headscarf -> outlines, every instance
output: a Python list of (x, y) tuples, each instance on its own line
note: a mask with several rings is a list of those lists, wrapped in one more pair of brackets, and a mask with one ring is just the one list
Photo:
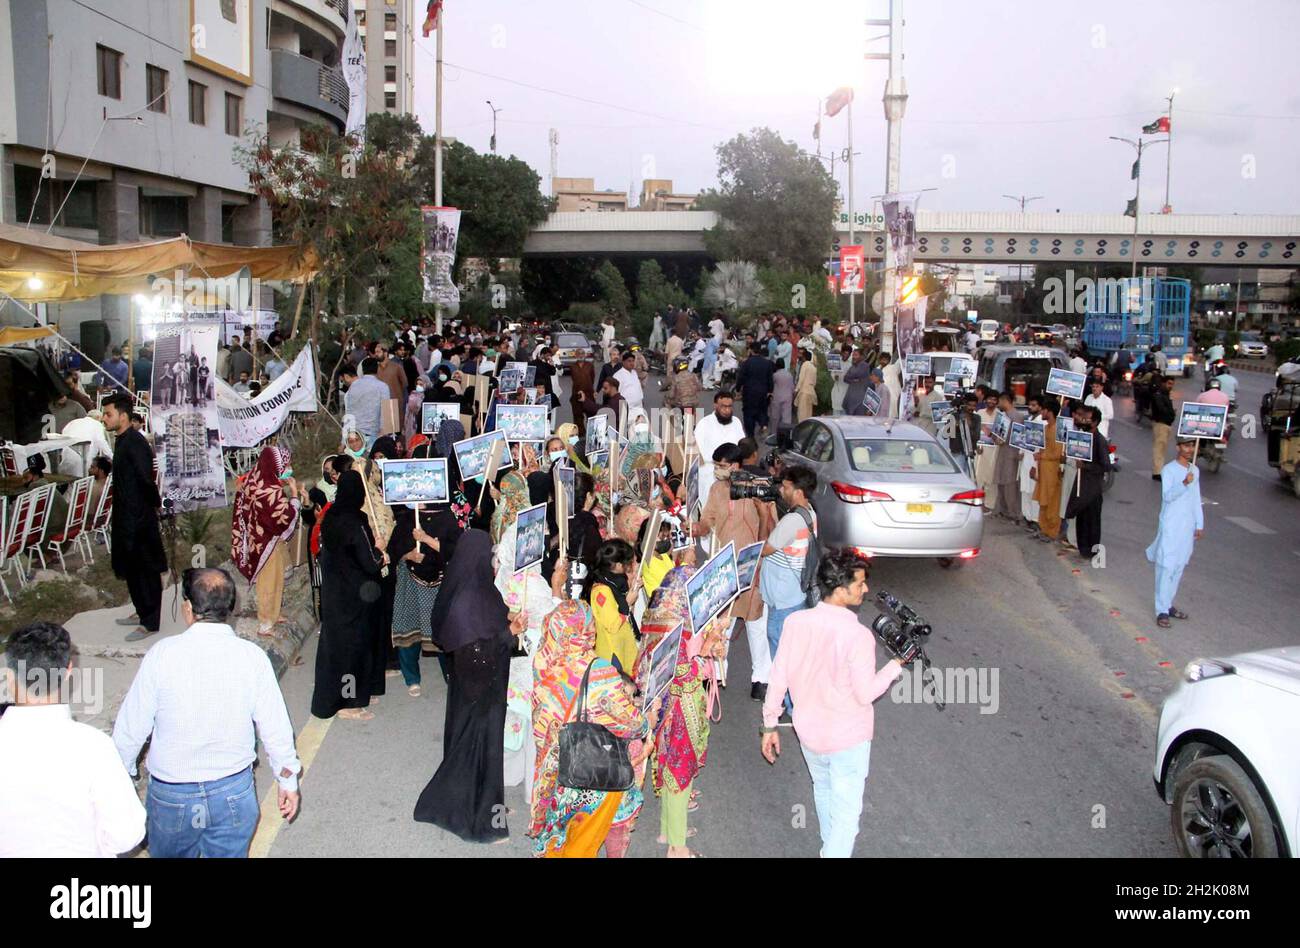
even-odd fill
[(434, 442), (434, 457), (451, 458), (454, 452), (452, 446), (455, 442), (466, 439), (466, 433), (463, 425), (459, 420), (445, 419), (441, 423)]
[(627, 504), (620, 509), (614, 520), (614, 531), (617, 537), (627, 542), (637, 549), (638, 537), (642, 524), (651, 517), (651, 512), (647, 507), (636, 504)]
[(499, 543), (506, 529), (514, 524), (519, 512), (529, 506), (529, 493), (526, 479), (518, 471), (508, 471), (499, 484), (500, 499), (493, 513), (491, 523), (491, 537), (494, 544)]
[(266, 446), (260, 454), (256, 466), (247, 476), (236, 497), (232, 522), (232, 556), (239, 571), (250, 581), (254, 580), (268, 560), (276, 543), (289, 537), (297, 524), (298, 512), (286, 495), (280, 480), (289, 463), (289, 452), (282, 447)]
[(432, 639), (445, 652), (452, 652), (480, 640), (504, 640), (510, 636), (508, 613), (500, 593), (493, 584), (491, 540), (482, 530), (471, 529), (457, 542), (455, 553), (447, 568), (431, 617)]
[(570, 444), (569, 438), (580, 435), (577, 425), (571, 422), (559, 425), (554, 435), (561, 439), (566, 454), (577, 470), (590, 474), (592, 470), (579, 453), (577, 445)]
[[(407, 446), (407, 457), (416, 457), (415, 453), (418, 448), (429, 443), (430, 439), (426, 434), (420, 433), (416, 433), (408, 439)], [(427, 457), (427, 453), (420, 456)]]
[(321, 545), (324, 550), (336, 549), (343, 545), (348, 538), (349, 533), (359, 530), (369, 543), (373, 543), (373, 535), (362, 509), (365, 501), (365, 493), (363, 481), (359, 472), (354, 469), (343, 473), (339, 479), (335, 499), (321, 522)]
[(542, 470), (536, 451), (531, 444), (521, 442), (519, 450), (519, 461), (518, 472), (526, 478), (529, 474)]

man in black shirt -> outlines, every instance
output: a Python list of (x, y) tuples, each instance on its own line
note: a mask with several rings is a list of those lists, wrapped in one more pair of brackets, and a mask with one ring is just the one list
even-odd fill
[(742, 418), (744, 430), (747, 436), (754, 437), (758, 428), (766, 427), (769, 421), (768, 414), (769, 401), (773, 387), (774, 366), (763, 354), (763, 348), (756, 342), (750, 346), (750, 354), (740, 366), (737, 376), (737, 386), (742, 402)]
[(1076, 535), (1080, 556), (1091, 558), (1101, 543), (1101, 519), (1105, 474), (1110, 469), (1109, 442), (1096, 429), (1100, 414), (1093, 406), (1076, 405), (1072, 416), (1076, 430), (1092, 432), (1093, 441), (1090, 461), (1076, 461), (1078, 472), (1078, 483), (1067, 504), (1066, 516), (1075, 519)]
[(1158, 379), (1151, 396), (1151, 414), (1153, 425), (1153, 480), (1161, 480), (1161, 472), (1165, 464), (1168, 444), (1176, 415), (1171, 398), (1175, 380), (1172, 376), (1163, 376)]

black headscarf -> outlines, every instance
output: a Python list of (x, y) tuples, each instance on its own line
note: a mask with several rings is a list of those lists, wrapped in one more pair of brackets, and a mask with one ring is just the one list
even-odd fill
[(433, 641), (444, 651), (451, 652), (479, 640), (504, 640), (510, 637), (508, 611), (494, 580), (490, 537), (483, 530), (471, 529), (460, 538), (446, 572), (432, 613), (431, 624)]
[(338, 482), (336, 496), (321, 524), (321, 539), (322, 549), (341, 548), (346, 541), (355, 537), (355, 531), (361, 529), (367, 541), (373, 543), (373, 538), (366, 518), (362, 511), (365, 498), (364, 486), (359, 471), (350, 470), (343, 473)]

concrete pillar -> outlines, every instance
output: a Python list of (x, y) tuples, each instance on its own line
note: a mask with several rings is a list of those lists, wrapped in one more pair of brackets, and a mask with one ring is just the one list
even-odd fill
[[(112, 179), (97, 184), (97, 205), (99, 238), (101, 244), (133, 242), (140, 240), (139, 211), (139, 189), (132, 178), (116, 170)], [(104, 295), (102, 299), (102, 319), (109, 323), (110, 345), (123, 345), (129, 338), (130, 300), (126, 296)]]
[(261, 198), (254, 198), (252, 203), (236, 208), (233, 214), (233, 237), (235, 245), (248, 246), (270, 246), (272, 226), (270, 208)]
[(189, 236), (194, 240), (211, 243), (222, 243), (222, 189), (209, 186), (199, 186), (197, 195), (189, 200)]

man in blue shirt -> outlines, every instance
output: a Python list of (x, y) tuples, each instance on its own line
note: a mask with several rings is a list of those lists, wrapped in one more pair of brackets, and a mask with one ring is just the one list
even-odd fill
[(140, 351), (133, 364), (132, 371), (136, 391), (150, 391), (152, 382), (152, 365), (153, 351), (151, 346), (145, 345)]
[(377, 378), (379, 368), (378, 361), (373, 357), (368, 357), (361, 362), (362, 375), (350, 381), (351, 370), (344, 370), (343, 377), (345, 382), (350, 382), (345, 395), (345, 415), (351, 416), (354, 427), (364, 437), (367, 450), (379, 434), (382, 420), (382, 406), (390, 397), (389, 386)]
[[(816, 489), (817, 477), (811, 469), (796, 465), (783, 469), (779, 486), (781, 497), (789, 511), (779, 520), (767, 539), (761, 553), (760, 592), (767, 609), (767, 634), (771, 655), (776, 655), (785, 621), (788, 616), (806, 607), (806, 592), (803, 586), (803, 572), (810, 545), (816, 541), (816, 516), (809, 499)], [(792, 706), (787, 695), (784, 702), (786, 715), (790, 714)]]
[(126, 362), (122, 357), (122, 351), (120, 347), (113, 347), (111, 351), (111, 358), (102, 365), (103, 370), (97, 378), (97, 384), (102, 387), (116, 382), (123, 391), (127, 391), (127, 381), (129, 368)]

